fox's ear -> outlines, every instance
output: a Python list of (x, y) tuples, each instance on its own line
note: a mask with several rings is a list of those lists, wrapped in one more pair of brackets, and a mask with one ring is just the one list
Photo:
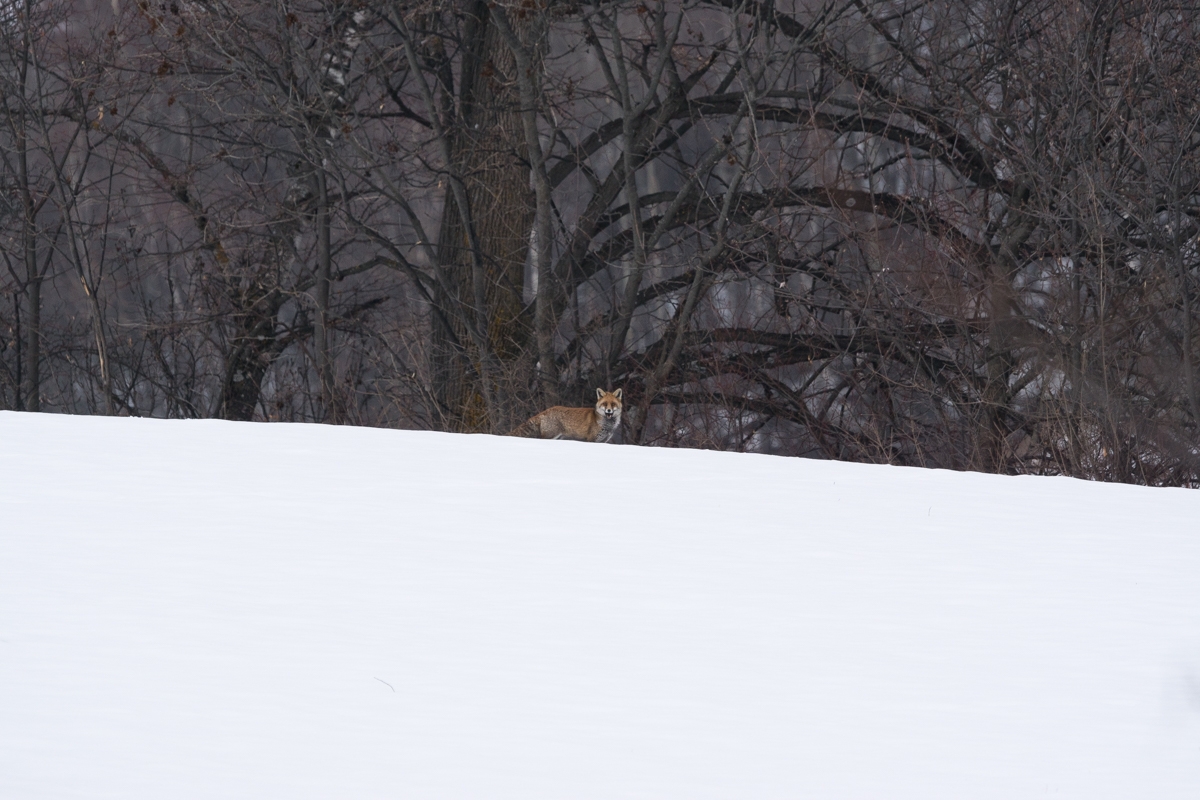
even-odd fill
[(597, 399), (603, 397), (604, 393), (604, 392), (601, 388), (597, 388), (596, 393)]
[(613, 393), (613, 394), (617, 400), (622, 400), (622, 389), (618, 387)]

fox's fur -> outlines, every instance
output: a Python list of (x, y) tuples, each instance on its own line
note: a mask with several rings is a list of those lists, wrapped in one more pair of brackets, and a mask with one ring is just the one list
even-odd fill
[(619, 426), (622, 412), (622, 389), (609, 392), (596, 388), (597, 402), (593, 408), (574, 408), (559, 406), (550, 408), (534, 416), (513, 430), (509, 435), (531, 438), (576, 440), (580, 441), (608, 443)]

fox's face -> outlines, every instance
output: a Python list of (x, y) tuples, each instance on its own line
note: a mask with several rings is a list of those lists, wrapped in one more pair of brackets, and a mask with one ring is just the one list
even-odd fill
[(599, 388), (596, 388), (597, 400), (595, 407), (598, 414), (605, 420), (612, 420), (619, 423), (622, 409), (622, 389), (617, 389), (612, 392), (607, 392)]

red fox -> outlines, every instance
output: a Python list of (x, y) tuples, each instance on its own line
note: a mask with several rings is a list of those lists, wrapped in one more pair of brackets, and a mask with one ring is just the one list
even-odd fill
[(557, 406), (548, 409), (534, 416), (510, 432), (509, 436), (549, 439), (563, 439), (605, 443), (609, 442), (619, 425), (622, 412), (622, 389), (608, 392), (596, 388), (597, 400), (594, 408), (573, 408)]

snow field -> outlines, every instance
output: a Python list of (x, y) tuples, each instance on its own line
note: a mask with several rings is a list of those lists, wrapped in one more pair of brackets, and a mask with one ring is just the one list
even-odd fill
[(1200, 797), (1200, 493), (1039, 478), (1016, 478), (731, 454), (319, 426), (89, 418), (0, 413), (0, 798), (1016, 798)]

